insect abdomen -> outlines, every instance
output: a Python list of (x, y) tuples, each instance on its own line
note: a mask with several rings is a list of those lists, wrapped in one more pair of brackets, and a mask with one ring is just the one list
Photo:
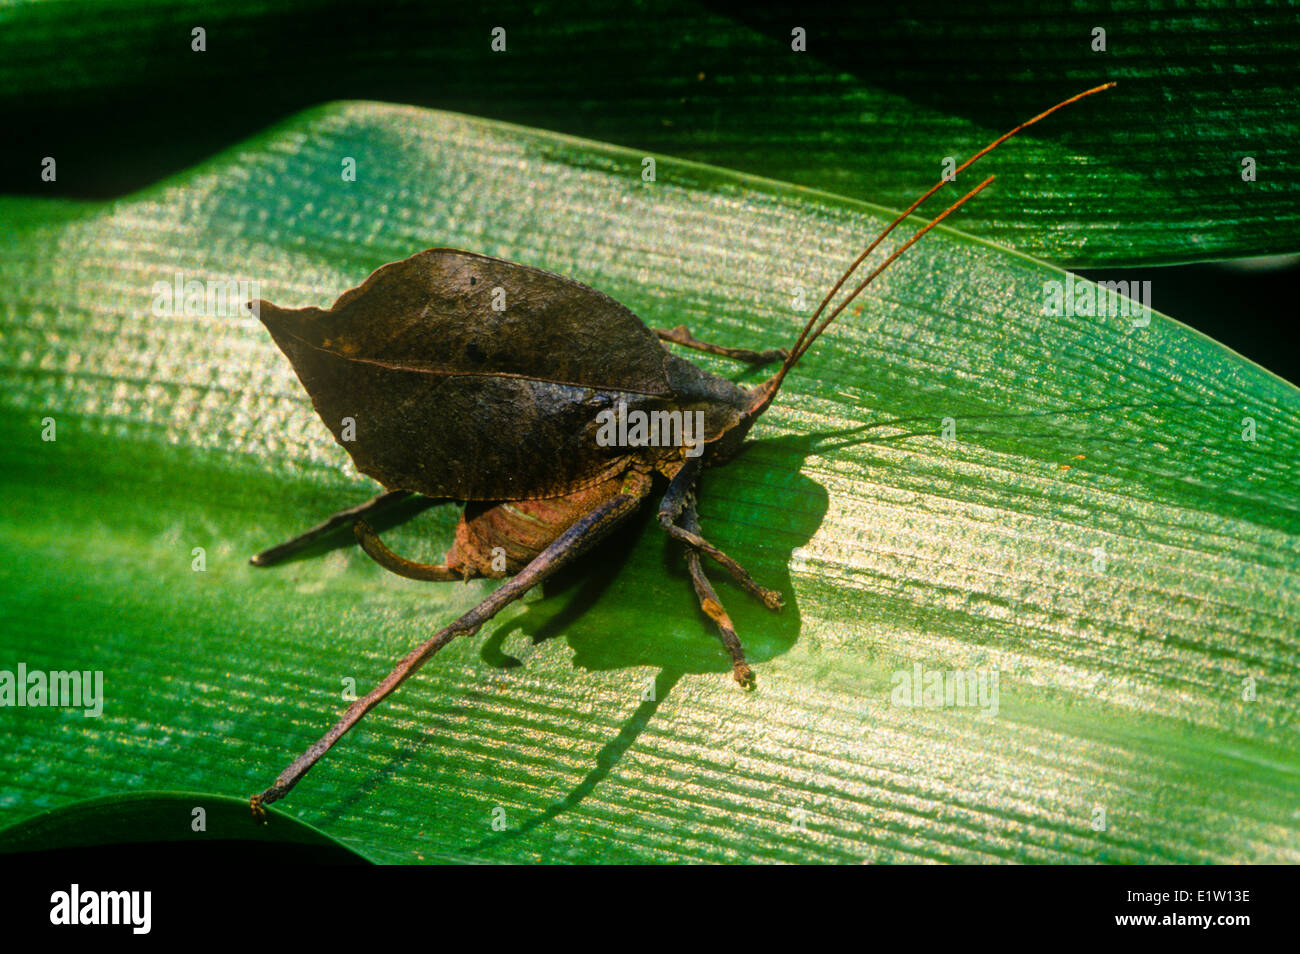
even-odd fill
[(456, 530), (455, 542), (446, 555), (446, 564), (450, 569), (498, 578), (513, 575), (518, 572), (567, 529), (592, 510), (624, 490), (628, 474), (620, 473), (604, 481), (563, 496), (540, 499), (500, 502), (471, 502), (467, 504)]

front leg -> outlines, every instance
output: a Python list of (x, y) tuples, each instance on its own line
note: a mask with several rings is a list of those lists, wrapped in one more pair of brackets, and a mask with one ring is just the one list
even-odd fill
[(726, 569), (736, 582), (752, 596), (774, 611), (780, 610), (784, 600), (778, 592), (762, 587), (754, 581), (748, 572), (729, 556), (695, 532), (677, 525), (679, 518), (688, 505), (693, 503), (693, 490), (701, 469), (701, 458), (688, 458), (672, 479), (659, 508), (658, 519), (662, 529), (672, 537), (710, 557)]
[(701, 341), (695, 338), (685, 325), (679, 325), (672, 329), (653, 329), (655, 334), (662, 340), (707, 353), (718, 355), (735, 360), (758, 365), (787, 360), (788, 352), (783, 349), (771, 349), (760, 352), (748, 349), (723, 346)]

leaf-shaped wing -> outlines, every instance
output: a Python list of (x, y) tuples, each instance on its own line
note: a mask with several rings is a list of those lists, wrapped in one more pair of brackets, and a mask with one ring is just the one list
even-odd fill
[(623, 399), (632, 407), (661, 407), (673, 396), (665, 368), (667, 352), (635, 313), (584, 284), (541, 270), (459, 250), (432, 249), (376, 270), (362, 285), (343, 294), (331, 309), (286, 310), (260, 301), (258, 314), (306, 387), (318, 413), (361, 470), (389, 488), (464, 499), (520, 499), (558, 495), (598, 480), (617, 468), (625, 451), (596, 444), (597, 413)]

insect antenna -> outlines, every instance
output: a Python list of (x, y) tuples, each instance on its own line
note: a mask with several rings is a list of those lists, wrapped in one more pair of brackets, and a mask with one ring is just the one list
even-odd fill
[(916, 200), (887, 226), (850, 265), (834, 284), (806, 323), (777, 375), (762, 386), (764, 410), (774, 396), (785, 376), (830, 324), (867, 285), (931, 228), (948, 216), (992, 181), (991, 176), (956, 202), (914, 235), (871, 273), (823, 320), (822, 315), (834, 297), (853, 273), (895, 228), (958, 174), (992, 151), (1014, 135), (1070, 104), (1115, 86), (1116, 82), (1108, 82), (1068, 98), (1026, 121), (989, 143), (956, 168), (951, 178), (942, 179)]

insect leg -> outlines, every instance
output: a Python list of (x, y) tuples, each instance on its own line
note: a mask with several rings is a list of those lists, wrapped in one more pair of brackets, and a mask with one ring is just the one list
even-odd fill
[(275, 564), (304, 549), (313, 542), (335, 529), (365, 516), (378, 512), (410, 496), (410, 491), (389, 491), (361, 504), (336, 513), (309, 530), (289, 540), (260, 552), (249, 560), (255, 566), (267, 566)]
[[(734, 678), (742, 688), (751, 689), (755, 686), (755, 675), (745, 660), (744, 650), (730, 618), (718, 599), (703, 569), (699, 551), (693, 547), (686, 550), (686, 561), (701, 608), (716, 624), (722, 643), (732, 658)], [(683, 514), (683, 525), (688, 531), (698, 534), (700, 530), (695, 504), (692, 500), (685, 506)]]
[(660, 506), (658, 517), (662, 529), (676, 539), (706, 554), (727, 570), (740, 586), (770, 609), (779, 610), (784, 602), (779, 592), (761, 587), (752, 578), (737, 562), (696, 533), (677, 525), (677, 520), (687, 506), (693, 504), (693, 488), (699, 473), (701, 458), (689, 458), (673, 478)]
[(765, 364), (777, 361), (785, 361), (788, 357), (788, 352), (783, 349), (771, 349), (759, 352), (748, 349), (728, 347), (696, 340), (684, 324), (671, 329), (654, 329), (654, 333), (662, 340), (678, 344), (685, 347), (753, 364)]
[(636, 510), (648, 492), (651, 482), (646, 474), (631, 474), (625, 482), (622, 491), (588, 513), (567, 529), (515, 576), (454, 622), (440, 630), (402, 659), (395, 669), (367, 695), (353, 703), (330, 730), (286, 768), (270, 787), (249, 800), (255, 818), (264, 819), (264, 805), (283, 798), (314, 765), (342, 736), (429, 659), (457, 636), (473, 634), (502, 609), (609, 534), (615, 527)]
[(364, 520), (358, 520), (353, 527), (354, 533), (363, 550), (378, 564), (396, 575), (423, 581), (442, 581), (465, 580), (478, 576), (478, 572), (476, 568), (452, 569), (445, 565), (425, 564), (415, 562), (404, 558), (395, 553), (383, 543), (375, 532)]
[(740, 586), (770, 609), (776, 611), (783, 607), (783, 598), (779, 592), (765, 588), (756, 583), (747, 571), (725, 553), (697, 534), (675, 525), (670, 525), (664, 528), (669, 535), (682, 542), (703, 552), (726, 569)]

